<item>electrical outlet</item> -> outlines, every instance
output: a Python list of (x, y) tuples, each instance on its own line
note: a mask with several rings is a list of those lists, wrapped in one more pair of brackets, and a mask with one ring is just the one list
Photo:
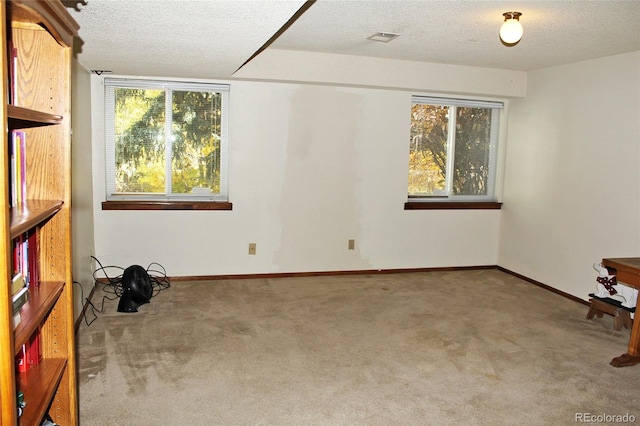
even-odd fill
[(351, 239), (349, 240), (348, 241), (348, 250), (355, 250), (355, 240)]
[(256, 253), (256, 243), (249, 243), (249, 247), (248, 251), (249, 255), (255, 255)]

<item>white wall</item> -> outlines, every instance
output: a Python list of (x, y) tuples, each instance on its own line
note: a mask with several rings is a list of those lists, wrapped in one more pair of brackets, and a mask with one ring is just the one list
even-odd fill
[(346, 85), (352, 87), (380, 87), (413, 90), (426, 90), (442, 94), (514, 97), (521, 97), (525, 95), (526, 85), (526, 72), (519, 71), (433, 63), (418, 62), (315, 52), (267, 49), (235, 73), (234, 77), (246, 80), (279, 81), (321, 84)]
[(508, 140), (498, 262), (500, 266), (584, 299), (594, 290), (596, 273), (591, 266), (605, 257), (638, 257), (640, 248), (640, 52), (615, 56), (530, 72), (527, 76), (527, 97), (511, 102), (508, 126)]
[(81, 296), (88, 297), (93, 287), (93, 264), (90, 257), (94, 252), (93, 202), (92, 181), (91, 105), (90, 74), (74, 60), (72, 64), (73, 81), (72, 96), (72, 202), (71, 210), (72, 220), (73, 280), (81, 284), (82, 290), (74, 283), (75, 299), (74, 310), (76, 319), (81, 312), (83, 302)]
[[(253, 81), (231, 81), (230, 130), (230, 200), (233, 204), (233, 211), (102, 211), (100, 204), (104, 199), (104, 138), (101, 76), (92, 76), (93, 158), (93, 182), (96, 255), (103, 264), (125, 266), (157, 262), (164, 266), (169, 276), (331, 271), (489, 265), (497, 264), (500, 210), (405, 211), (411, 95), (419, 92), (412, 90)], [(505, 78), (505, 72), (488, 72), (485, 96)], [(446, 86), (446, 93), (469, 87), (463, 78)], [(257, 255), (248, 255), (248, 243), (257, 243)], [(347, 239), (356, 239), (356, 251), (347, 250)], [(513, 71), (514, 80), (523, 79), (523, 73)], [(424, 92), (429, 90), (431, 80), (422, 82)], [(474, 94), (479, 97), (483, 91), (476, 87)]]
[[(121, 265), (161, 263), (171, 276), (380, 269), (451, 266), (498, 265), (584, 299), (594, 289), (595, 275), (590, 265), (603, 257), (638, 256), (640, 239), (640, 52), (627, 54), (529, 72), (508, 74), (482, 69), (472, 84), (473, 69), (430, 65), (400, 70), (406, 81), (385, 77), (378, 84), (398, 86), (376, 88), (369, 69), (361, 79), (354, 70), (363, 59), (356, 58), (344, 74), (337, 73), (334, 65), (347, 61), (343, 56), (327, 64), (327, 73), (315, 78), (324, 84), (304, 84), (305, 71), (313, 68), (303, 61), (290, 66), (297, 71), (277, 74), (281, 62), (255, 62), (255, 67), (243, 69), (245, 81), (231, 81), (231, 126), (230, 193), (233, 211), (101, 211), (100, 203), (104, 200), (104, 147), (100, 77), (92, 76), (93, 201), (96, 255), (106, 264)], [(411, 94), (457, 93), (483, 97), (523, 97), (509, 102), (502, 210), (404, 211), (407, 165), (408, 110)], [(257, 242), (257, 255), (247, 255), (249, 242)], [(347, 239), (356, 239), (356, 251), (347, 251)], [(507, 89), (497, 89), (506, 77), (514, 86)], [(460, 80), (438, 79), (439, 75), (460, 75)], [(421, 83), (415, 74), (418, 69), (427, 76)]]

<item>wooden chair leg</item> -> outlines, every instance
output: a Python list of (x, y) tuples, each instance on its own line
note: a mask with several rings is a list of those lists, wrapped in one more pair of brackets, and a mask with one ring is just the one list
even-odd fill
[(631, 328), (631, 319), (630, 314), (628, 311), (624, 310), (622, 311), (621, 312), (621, 321), (624, 327), (627, 329)]
[(599, 310), (594, 308), (595, 307), (590, 307), (586, 317), (586, 319), (591, 319), (595, 316), (599, 318), (602, 318), (603, 316), (603, 312)]
[(622, 328), (623, 324), (623, 320), (622, 315), (620, 311), (620, 309), (616, 309), (615, 313), (614, 314), (614, 330), (619, 332)]

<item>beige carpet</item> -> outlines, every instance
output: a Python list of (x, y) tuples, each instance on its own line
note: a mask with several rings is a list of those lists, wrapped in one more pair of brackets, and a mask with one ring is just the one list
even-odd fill
[[(612, 316), (586, 321), (587, 307), (497, 270), (462, 271), (213, 281), (175, 282), (132, 315), (116, 312), (117, 301), (107, 302), (105, 310), (89, 327), (84, 322), (79, 331), (80, 425), (573, 425), (576, 417), (630, 415), (640, 422), (640, 366), (616, 369), (608, 364), (612, 358), (626, 352), (630, 330), (614, 331)], [(92, 302), (99, 304), (103, 294), (97, 289)], [(595, 283), (585, 283), (585, 294), (595, 289)]]

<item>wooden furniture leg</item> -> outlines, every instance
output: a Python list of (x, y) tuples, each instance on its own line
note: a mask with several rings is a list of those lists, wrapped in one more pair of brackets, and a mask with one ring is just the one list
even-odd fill
[(631, 319), (629, 311), (622, 307), (614, 305), (605, 301), (593, 297), (590, 301), (590, 308), (587, 314), (587, 319), (591, 319), (594, 317), (602, 318), (604, 313), (612, 315), (614, 322), (614, 330), (619, 331), (624, 327), (628, 329), (631, 327)]
[(631, 322), (630, 313), (622, 308), (616, 308), (614, 315), (614, 329), (619, 332), (622, 328), (622, 327), (626, 328), (630, 328)]
[(590, 302), (592, 303), (587, 314), (586, 319), (590, 319), (589, 320), (594, 318), (594, 316), (598, 318), (602, 318), (603, 316), (603, 312), (600, 310), (596, 309), (593, 305), (593, 301)]
[[(640, 320), (636, 318), (633, 322), (627, 353), (621, 355), (612, 359), (610, 365), (617, 367), (625, 367), (640, 364)], [(637, 307), (640, 306), (640, 300), (636, 306), (636, 312), (640, 312)], [(630, 316), (628, 322), (631, 322)], [(625, 323), (627, 320), (624, 319)]]
[[(602, 265), (608, 268), (612, 268), (617, 276), (617, 281), (625, 284), (640, 290), (640, 258), (607, 258), (602, 260)], [(627, 353), (621, 355), (612, 359), (610, 365), (617, 367), (625, 367), (640, 364), (640, 320), (636, 317), (633, 323)], [(640, 312), (639, 307), (640, 303), (636, 303), (636, 313)]]
[[(623, 367), (632, 366), (640, 363), (640, 321), (636, 318), (633, 323), (630, 340), (629, 341), (628, 352), (612, 359), (610, 365), (617, 367)], [(636, 306), (636, 312), (638, 312), (638, 308)]]

